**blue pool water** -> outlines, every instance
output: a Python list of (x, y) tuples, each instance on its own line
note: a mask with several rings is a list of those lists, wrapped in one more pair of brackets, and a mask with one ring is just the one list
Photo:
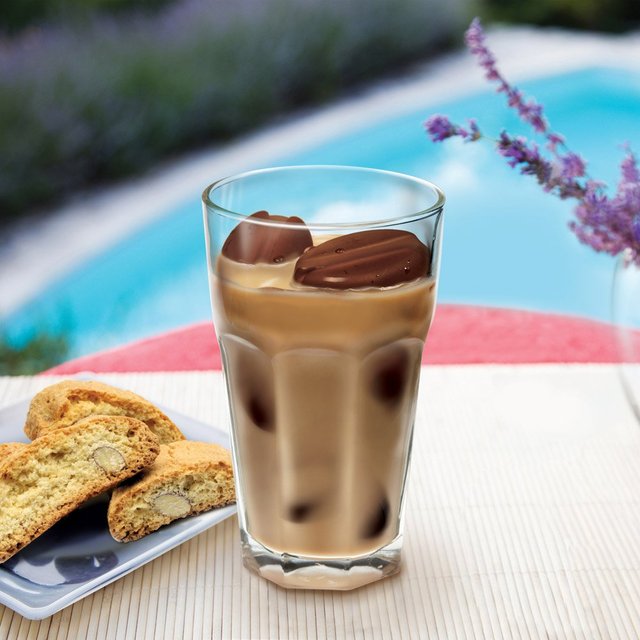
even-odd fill
[[(448, 103), (444, 95), (440, 104), (360, 129), (301, 153), (281, 158), (272, 164), (339, 164), (368, 166), (409, 173), (438, 183), (448, 195), (440, 291), (440, 301), (511, 307), (572, 314), (608, 320), (613, 260), (580, 245), (566, 227), (572, 206), (543, 193), (533, 180), (510, 169), (488, 144), (451, 141), (435, 146), (423, 134), (422, 121), (433, 112), (445, 113), (460, 121), (476, 116), (484, 132), (497, 134), (502, 128), (529, 134), (505, 106), (503, 98), (488, 91)], [(192, 199), (54, 284), (4, 321), (4, 329), (16, 343), (40, 329), (67, 332), (75, 355), (91, 352), (210, 317), (201, 210), (198, 192)], [(545, 104), (553, 128), (564, 134), (571, 147), (588, 158), (590, 174), (614, 185), (625, 141), (640, 151), (640, 75), (621, 70), (593, 69), (525, 83), (521, 87)]]

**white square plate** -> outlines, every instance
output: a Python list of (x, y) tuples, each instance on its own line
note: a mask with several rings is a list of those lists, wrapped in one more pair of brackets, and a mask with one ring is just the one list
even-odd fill
[[(108, 502), (106, 494), (89, 502), (66, 517), (9, 560), (0, 565), (0, 602), (27, 618), (35, 620), (48, 617), (154, 559), (234, 514), (237, 508), (233, 505), (179, 520), (137, 541), (125, 544), (116, 542), (109, 534), (106, 513)], [(178, 425), (188, 439), (215, 443), (230, 449), (229, 436), (226, 432), (161, 406), (164, 412)], [(25, 400), (0, 410), (0, 442), (19, 441), (28, 442), (22, 430), (30, 400)]]

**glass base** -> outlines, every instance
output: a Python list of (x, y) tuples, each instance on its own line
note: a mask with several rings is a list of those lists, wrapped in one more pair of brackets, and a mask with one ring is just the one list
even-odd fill
[(398, 573), (400, 569), (402, 536), (398, 536), (390, 543), (365, 556), (346, 558), (306, 557), (276, 552), (268, 549), (245, 532), (241, 531), (243, 562), (246, 567), (266, 579), (286, 588), (303, 589), (348, 590), (354, 589)]

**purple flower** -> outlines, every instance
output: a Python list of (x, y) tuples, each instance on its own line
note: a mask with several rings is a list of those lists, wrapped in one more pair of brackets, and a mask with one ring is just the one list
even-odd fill
[(532, 100), (527, 103), (522, 103), (518, 105), (518, 110), (523, 120), (530, 123), (538, 133), (543, 133), (547, 132), (548, 127), (543, 115), (543, 109), (541, 105)]
[(482, 135), (475, 120), (469, 119), (469, 128), (468, 130), (458, 125), (452, 124), (448, 117), (440, 114), (435, 114), (426, 120), (424, 124), (425, 129), (434, 142), (440, 142), (451, 137), (458, 136), (464, 139), (468, 142), (480, 139)]
[[(545, 147), (552, 155), (551, 159), (543, 157), (538, 145), (521, 136), (514, 137), (503, 130), (496, 142), (496, 148), (511, 167), (517, 167), (522, 174), (534, 176), (543, 189), (563, 199), (570, 198), (578, 201), (573, 211), (575, 219), (569, 225), (579, 240), (597, 251), (617, 255), (624, 252), (640, 267), (640, 170), (635, 156), (629, 149), (621, 164), (621, 176), (615, 195), (609, 198), (605, 192), (605, 184), (587, 176), (585, 159), (567, 148), (563, 136), (550, 130), (541, 105), (533, 100), (525, 101), (520, 90), (510, 85), (497, 69), (495, 57), (486, 45), (486, 38), (480, 22), (476, 17), (465, 34), (465, 42), (470, 52), (477, 57), (487, 79), (498, 83), (497, 91), (506, 95), (509, 106), (517, 111), (520, 117), (546, 139)], [(469, 120), (468, 130), (453, 123), (444, 115), (430, 117), (425, 126), (433, 141), (439, 141), (458, 135), (467, 141), (474, 141), (483, 137), (475, 120)]]
[(640, 245), (640, 214), (636, 214), (634, 217), (632, 224), (632, 227), (635, 241)]
[(474, 18), (465, 34), (465, 42), (471, 53), (477, 56), (481, 65), (486, 70), (485, 77), (492, 81), (502, 79), (495, 65), (495, 59), (492, 53), (485, 45), (485, 35), (480, 22), (479, 18)]
[[(509, 159), (508, 163), (511, 167), (515, 167), (519, 164), (525, 165), (522, 169), (530, 174), (538, 174), (536, 168), (540, 166), (543, 162), (539, 154), (537, 146), (534, 142), (528, 147), (528, 141), (523, 136), (513, 137), (503, 131), (500, 135), (497, 146), (499, 153)], [(547, 166), (543, 172), (551, 174), (551, 167)]]
[(509, 106), (516, 109), (523, 120), (533, 126), (537, 132), (546, 133), (548, 127), (543, 115), (543, 107), (531, 99), (525, 103), (521, 92), (516, 88), (511, 86), (497, 69), (495, 57), (486, 45), (486, 37), (479, 18), (474, 18), (465, 34), (465, 42), (470, 52), (477, 57), (480, 65), (485, 71), (485, 77), (491, 81), (499, 82), (498, 92), (506, 93)]
[(559, 157), (562, 164), (562, 173), (563, 177), (569, 180), (574, 178), (578, 178), (585, 175), (586, 167), (584, 160), (579, 156), (572, 152), (570, 152), (565, 155)]
[[(496, 145), (499, 153), (508, 159), (508, 164), (512, 167), (519, 166), (521, 174), (534, 176), (546, 192), (553, 192), (562, 199), (571, 198), (578, 198), (584, 196), (584, 187), (577, 182), (563, 167), (542, 157), (537, 145), (528, 141), (523, 136), (513, 137), (503, 131), (500, 135)], [(579, 158), (571, 163), (577, 165), (572, 170), (579, 170)]]
[(546, 146), (551, 152), (555, 154), (557, 150), (557, 145), (564, 145), (564, 138), (560, 135), (556, 133), (552, 132), (547, 135), (548, 142)]
[(424, 124), (426, 130), (434, 142), (439, 142), (451, 137), (458, 135), (461, 135), (462, 129), (459, 127), (451, 123), (448, 117), (438, 114), (434, 114)]
[(629, 183), (640, 183), (640, 171), (637, 165), (637, 160), (635, 156), (631, 151), (627, 149), (627, 154), (621, 164), (621, 173), (623, 181)]
[(475, 119), (470, 119), (468, 120), (470, 132), (469, 137), (467, 141), (474, 141), (478, 140), (483, 136), (479, 128)]

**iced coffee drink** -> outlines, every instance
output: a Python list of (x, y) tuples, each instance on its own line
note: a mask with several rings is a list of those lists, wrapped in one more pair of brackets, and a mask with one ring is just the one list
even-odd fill
[[(211, 266), (212, 299), (229, 394), (245, 562), (255, 570), (285, 586), (321, 588), (351, 588), (396, 571), (398, 562), (386, 564), (384, 554), (375, 561), (378, 549), (399, 549), (402, 503), (408, 467), (421, 358), (435, 303), (432, 247), (408, 230), (389, 228), (369, 229), (341, 234), (312, 233), (302, 219), (258, 211), (232, 228)], [(273, 557), (286, 558), (290, 565), (269, 566)]]

